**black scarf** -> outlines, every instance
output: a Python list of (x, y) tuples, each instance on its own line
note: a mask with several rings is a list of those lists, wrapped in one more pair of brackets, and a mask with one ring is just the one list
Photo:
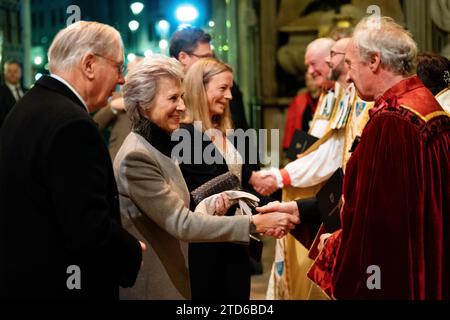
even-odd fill
[(154, 123), (147, 119), (143, 118), (133, 127), (133, 131), (138, 134), (145, 138), (150, 144), (163, 154), (170, 158), (172, 149), (176, 142), (177, 141), (171, 141), (171, 134), (166, 132)]

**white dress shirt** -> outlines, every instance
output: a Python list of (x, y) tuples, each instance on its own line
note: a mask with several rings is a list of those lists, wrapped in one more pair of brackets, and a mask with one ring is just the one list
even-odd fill
[(79, 99), (80, 100), (87, 111), (88, 113), (90, 112), (86, 104), (86, 103), (81, 96), (67, 81), (60, 77), (54, 74), (51, 74), (50, 76), (55, 79), (61, 82), (67, 86)]
[(21, 84), (14, 85), (6, 81), (5, 82), (6, 85), (12, 93), (16, 101), (20, 100), (21, 96), (22, 98), (24, 94), (22, 89), (20, 85)]

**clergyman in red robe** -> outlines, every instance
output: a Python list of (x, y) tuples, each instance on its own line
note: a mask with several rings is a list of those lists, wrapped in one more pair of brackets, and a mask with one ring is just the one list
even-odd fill
[[(349, 70), (347, 79), (355, 85), (358, 94), (363, 100), (376, 102), (370, 113), (371, 117), (363, 132), (360, 140), (347, 165), (343, 188), (343, 206), (341, 212), (341, 228), (321, 243), (322, 249), (309, 273), (310, 278), (335, 299), (370, 299), (431, 300), (450, 299), (450, 119), (431, 93), (414, 74), (417, 47), (410, 34), (389, 18), (365, 18), (357, 26), (345, 57)], [(293, 207), (286, 204), (275, 210)]]
[(450, 119), (431, 93), (416, 76), (409, 76), (414, 70), (417, 48), (409, 33), (389, 18), (374, 19), (367, 18), (358, 24), (346, 55), (346, 61), (349, 66), (348, 80), (353, 82), (361, 98), (365, 100), (375, 100), (375, 107), (370, 111), (371, 118), (364, 130), (359, 144), (348, 163), (343, 189), (344, 204), (341, 215), (343, 228), (325, 241), (325, 248), (310, 273), (312, 278), (337, 299), (450, 299), (450, 293), (450, 203)]
[(292, 137), (296, 129), (308, 132), (310, 125), (309, 123), (312, 119), (317, 106), (318, 98), (320, 92), (318, 87), (313, 81), (310, 75), (306, 74), (305, 78), (306, 82), (306, 90), (299, 92), (297, 96), (292, 99), (287, 111), (283, 141), (283, 149), (288, 149), (292, 139)]

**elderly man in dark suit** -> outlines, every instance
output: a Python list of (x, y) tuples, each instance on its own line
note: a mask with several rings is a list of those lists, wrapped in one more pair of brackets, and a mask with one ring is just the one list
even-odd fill
[(19, 62), (13, 60), (9, 60), (4, 65), (4, 77), (5, 83), (0, 86), (0, 129), (2, 126), (2, 124), (7, 115), (10, 111), (17, 101), (21, 99), (26, 91), (27, 91), (21, 84), (22, 71)]
[(119, 212), (118, 195), (109, 155), (95, 124), (88, 114), (105, 105), (117, 85), (123, 84), (123, 46), (119, 33), (114, 28), (100, 23), (80, 21), (60, 31), (55, 38), (49, 50), (49, 68), (52, 76), (43, 76), (28, 94), (19, 101), (4, 123), (0, 139), (0, 298), (13, 299), (117, 299), (119, 286), (128, 287), (133, 285), (141, 264), (143, 245), (121, 227)]

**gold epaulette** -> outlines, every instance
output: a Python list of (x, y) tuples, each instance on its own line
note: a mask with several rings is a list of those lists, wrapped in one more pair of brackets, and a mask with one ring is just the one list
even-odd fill
[(423, 115), (417, 111), (407, 106), (402, 104), (401, 107), (409, 111), (414, 114), (425, 122), (428, 122), (433, 119), (440, 116), (447, 116), (448, 118), (449, 114), (447, 112), (443, 111), (437, 111), (430, 113), (426, 115)]

